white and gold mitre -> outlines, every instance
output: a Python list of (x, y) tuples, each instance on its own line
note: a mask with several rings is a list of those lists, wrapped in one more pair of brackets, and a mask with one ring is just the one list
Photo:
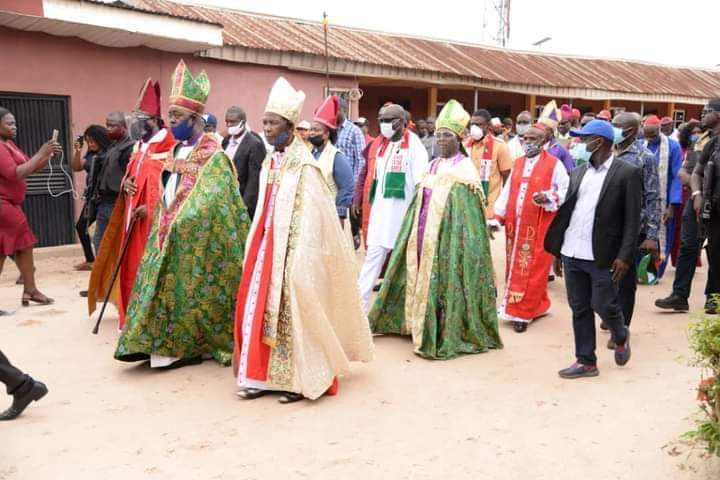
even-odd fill
[(295, 90), (287, 80), (281, 76), (276, 81), (271, 89), (265, 110), (265, 112), (274, 113), (281, 116), (294, 124), (297, 124), (305, 99), (305, 93), (299, 90)]

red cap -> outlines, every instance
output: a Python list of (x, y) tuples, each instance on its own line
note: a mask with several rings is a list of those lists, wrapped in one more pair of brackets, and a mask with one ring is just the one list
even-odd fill
[(570, 121), (573, 117), (573, 113), (572, 108), (568, 105), (567, 104), (563, 104), (560, 108), (561, 112), (561, 119), (563, 122)]
[(339, 98), (334, 95), (326, 98), (316, 111), (315, 116), (313, 120), (322, 124), (331, 129), (337, 129), (337, 116), (339, 109)]
[(660, 124), (663, 125), (669, 124), (673, 123), (672, 117), (666, 116), (660, 120)]
[(581, 117), (581, 113), (579, 109), (575, 108), (573, 108), (572, 111), (572, 118), (576, 119), (580, 119)]
[(152, 117), (161, 117), (161, 94), (159, 82), (152, 82), (151, 78), (148, 78), (142, 88), (138, 100), (135, 110), (142, 112)]
[(647, 117), (645, 121), (645, 125), (660, 125), (661, 121), (657, 115), (651, 115)]
[(600, 119), (609, 121), (612, 120), (612, 116), (609, 110), (602, 110), (598, 113), (597, 118)]

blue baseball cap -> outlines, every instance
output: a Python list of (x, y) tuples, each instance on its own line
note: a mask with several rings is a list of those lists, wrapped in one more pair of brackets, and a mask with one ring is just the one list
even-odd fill
[(614, 143), (615, 136), (613, 127), (611, 123), (603, 120), (596, 119), (587, 123), (583, 128), (571, 130), (570, 135), (574, 137), (583, 137), (595, 135), (600, 136)]
[(213, 114), (209, 113), (203, 115), (203, 119), (206, 125), (218, 126), (217, 125), (217, 119)]

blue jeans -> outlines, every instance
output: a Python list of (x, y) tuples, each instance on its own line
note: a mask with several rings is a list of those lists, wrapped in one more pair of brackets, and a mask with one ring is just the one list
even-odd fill
[(608, 269), (599, 268), (594, 261), (582, 260), (563, 256), (564, 275), (569, 305), (572, 309), (575, 344), (575, 353), (578, 362), (584, 365), (593, 366), (597, 365), (596, 348), (596, 334), (594, 313), (598, 314), (610, 330), (612, 337), (616, 344), (621, 344), (625, 342), (627, 329), (625, 329), (623, 312), (618, 302), (618, 284), (612, 280), (612, 275)]
[(93, 240), (94, 247), (96, 252), (99, 252), (99, 247), (108, 224), (114, 207), (114, 202), (102, 202), (97, 205), (96, 216), (96, 227)]

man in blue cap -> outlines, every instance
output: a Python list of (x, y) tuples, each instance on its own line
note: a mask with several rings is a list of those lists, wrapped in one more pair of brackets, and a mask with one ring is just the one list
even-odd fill
[(571, 135), (582, 140), (575, 152), (585, 163), (571, 173), (570, 185), (565, 203), (561, 206), (545, 238), (545, 249), (563, 261), (568, 302), (572, 310), (576, 361), (569, 367), (558, 372), (561, 377), (571, 379), (598, 375), (594, 313), (598, 314), (609, 328), (615, 345), (615, 363), (620, 366), (625, 365), (631, 357), (629, 329), (625, 326), (623, 313), (618, 301), (618, 283), (628, 271), (635, 257), (640, 226), (642, 199), (642, 180), (639, 168), (613, 157), (614, 129), (608, 121), (592, 120), (580, 130), (571, 130)]

